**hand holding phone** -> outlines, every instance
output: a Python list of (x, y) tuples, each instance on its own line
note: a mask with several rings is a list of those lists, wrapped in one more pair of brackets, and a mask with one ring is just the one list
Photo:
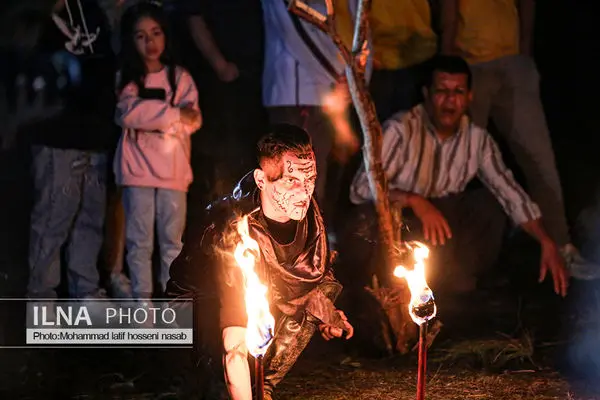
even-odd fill
[(186, 106), (181, 108), (180, 109), (180, 118), (181, 122), (187, 125), (193, 126), (197, 126), (199, 129), (200, 121), (200, 115), (199, 111), (195, 110), (190, 106)]

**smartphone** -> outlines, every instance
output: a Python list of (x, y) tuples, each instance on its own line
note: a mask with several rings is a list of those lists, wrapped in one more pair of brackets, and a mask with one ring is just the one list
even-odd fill
[(160, 100), (165, 101), (166, 99), (166, 93), (165, 89), (159, 88), (145, 88), (141, 90), (140, 89), (138, 96), (143, 99), (154, 100)]

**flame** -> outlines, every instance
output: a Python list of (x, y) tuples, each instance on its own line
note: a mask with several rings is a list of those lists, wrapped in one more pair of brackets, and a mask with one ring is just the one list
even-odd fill
[(245, 284), (245, 301), (248, 318), (246, 333), (246, 343), (248, 350), (254, 357), (261, 356), (265, 354), (273, 338), (274, 327), (275, 323), (274, 318), (270, 312), (270, 308), (267, 298), (267, 287), (260, 282), (259, 278), (254, 269), (256, 262), (260, 255), (260, 249), (258, 243), (249, 236), (248, 217), (246, 214), (237, 224), (237, 231), (241, 238), (234, 251), (234, 257), (243, 273)]
[(425, 261), (429, 255), (429, 249), (424, 244), (415, 241), (405, 243), (405, 246), (411, 251), (415, 263), (413, 269), (409, 270), (403, 266), (397, 266), (393, 272), (396, 277), (406, 279), (408, 285), (411, 293), (411, 299), (409, 305), (409, 314), (413, 320), (418, 326), (435, 317), (437, 310), (432, 291), (427, 284), (425, 272)]

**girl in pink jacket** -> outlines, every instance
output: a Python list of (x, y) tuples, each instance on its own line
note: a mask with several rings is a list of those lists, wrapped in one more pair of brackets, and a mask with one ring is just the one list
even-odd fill
[(152, 259), (155, 231), (160, 249), (160, 270), (158, 280), (161, 294), (165, 290), (171, 263), (179, 254), (182, 248), (182, 237), (185, 225), (187, 191), (192, 179), (190, 160), (191, 148), (190, 135), (200, 128), (202, 120), (198, 105), (198, 94), (194, 83), (188, 72), (172, 63), (166, 20), (159, 7), (148, 3), (141, 3), (128, 9), (123, 16), (121, 30), (122, 62), (119, 80), (119, 99), (116, 112), (116, 121), (124, 129), (115, 155), (114, 168), (117, 184), (123, 186), (123, 199), (126, 223), (126, 258), (130, 273), (133, 298), (150, 298), (153, 292)]

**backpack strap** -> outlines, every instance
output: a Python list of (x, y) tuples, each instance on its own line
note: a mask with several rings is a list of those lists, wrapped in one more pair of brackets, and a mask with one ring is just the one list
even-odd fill
[(174, 66), (169, 66), (167, 70), (167, 77), (170, 88), (172, 93), (170, 101), (171, 106), (175, 106), (174, 102), (177, 89), (177, 81), (176, 72), (177, 68)]

